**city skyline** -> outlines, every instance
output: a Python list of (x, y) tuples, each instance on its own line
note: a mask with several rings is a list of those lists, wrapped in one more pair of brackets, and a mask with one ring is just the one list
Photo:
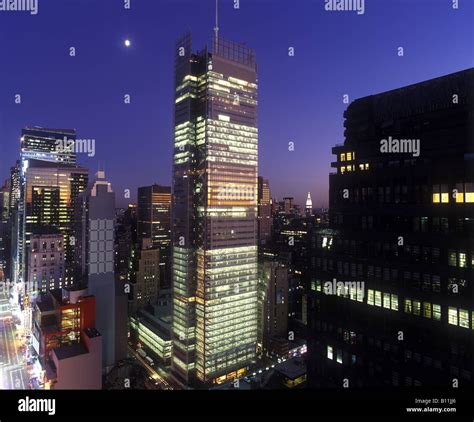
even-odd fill
[[(116, 188), (118, 206), (126, 206), (128, 202), (123, 193), (126, 188), (133, 192), (130, 201), (136, 202), (136, 187), (153, 184), (171, 185), (172, 128), (173, 43), (186, 27), (191, 28), (197, 44), (211, 44), (215, 2), (147, 2), (127, 10), (104, 3), (87, 2), (87, 8), (77, 4), (65, 6), (56, 1), (42, 4), (38, 15), (0, 15), (0, 35), (21, 25), (23, 34), (5, 45), (5, 54), (17, 59), (7, 61), (2, 68), (0, 127), (1, 179), (5, 179), (18, 151), (20, 130), (28, 126), (76, 128), (80, 139), (96, 139), (95, 157), (79, 154), (79, 163), (91, 169), (104, 168)], [(465, 25), (474, 12), (474, 4), (461, 2), (459, 11), (451, 8), (445, 13), (445, 0), (422, 1), (409, 5), (403, 1), (395, 1), (382, 5), (367, 1), (364, 15), (325, 12), (323, 2), (302, 1), (291, 19), (284, 14), (285, 2), (242, 4), (235, 10), (232, 1), (222, 2), (220, 9), (220, 32), (224, 37), (246, 42), (254, 48), (259, 59), (260, 94), (261, 104), (259, 116), (260, 138), (259, 175), (269, 179), (274, 197), (294, 196), (298, 204), (303, 205), (309, 190), (315, 207), (327, 207), (328, 180), (325, 175), (330, 172), (331, 146), (343, 140), (342, 114), (347, 105), (342, 98), (347, 94), (350, 102), (357, 98), (434, 78), (473, 66), (472, 56), (461, 54), (471, 49), (472, 27)], [(41, 64), (45, 53), (51, 66), (35, 66), (35, 73), (25, 78), (24, 69), (29, 66), (24, 58), (14, 55), (13, 50), (30, 51), (29, 58)], [(66, 13), (72, 21), (49, 24), (54, 13)], [(49, 35), (39, 45), (33, 34), (47, 26)], [(129, 142), (144, 147), (136, 149), (132, 158), (124, 153)], [(174, 26), (171, 16), (177, 13), (185, 20), (181, 28)], [(404, 26), (418, 29), (412, 35), (400, 31)], [(132, 104), (124, 105), (122, 97), (128, 93)], [(397, 56), (398, 46), (404, 47), (404, 57)], [(15, 94), (23, 96), (21, 105), (15, 103)], [(318, 26), (318, 37), (310, 30), (314, 26)], [(75, 48), (75, 57), (70, 56), (70, 47)], [(288, 54), (290, 46), (294, 48), (294, 57)], [(289, 142), (294, 142), (294, 151), (289, 151)], [(125, 39), (130, 39), (130, 47), (124, 47)], [(437, 30), (441, 27), (450, 28), (450, 32)], [(278, 170), (283, 167), (289, 169), (283, 174)], [(381, 16), (390, 16), (389, 24)], [(286, 31), (274, 31), (280, 25)], [(88, 76), (92, 70), (95, 77), (91, 80)], [(318, 45), (317, 55), (313, 45)], [(47, 95), (48, 102), (41, 101)]]
[[(332, 414), (396, 415), (402, 420), (414, 413), (459, 415), (473, 409), (474, 345), (474, 0), (299, 0), (289, 8), (290, 0), (71, 0), (66, 7), (64, 0), (0, 0), (0, 192), (0, 389), (15, 412), (71, 413), (71, 398), (82, 401), (75, 414), (91, 416), (91, 401), (103, 407), (135, 419), (155, 411), (158, 401), (184, 397), (217, 400), (234, 392), (255, 400), (268, 395), (280, 407), (279, 397), (303, 400)], [(12, 36), (21, 27), (22, 37)]]

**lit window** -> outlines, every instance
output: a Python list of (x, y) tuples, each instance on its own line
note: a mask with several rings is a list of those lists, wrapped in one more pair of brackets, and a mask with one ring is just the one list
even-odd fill
[(327, 349), (327, 358), (333, 360), (333, 350), (332, 346), (329, 346), (328, 344)]
[(343, 351), (339, 350), (337, 352), (337, 363), (342, 364), (342, 352)]
[(432, 199), (433, 203), (449, 203), (449, 197), (448, 186), (447, 184), (443, 184), (441, 185), (433, 185), (433, 195)]
[(411, 314), (413, 311), (412, 307), (412, 303), (411, 299), (405, 299), (405, 313), (407, 313)]
[(341, 153), (340, 156), (340, 161), (342, 162), (346, 160), (346, 155), (345, 153)]
[(381, 307), (382, 305), (382, 296), (380, 291), (375, 291), (375, 306)]
[(398, 306), (398, 296), (393, 294), (391, 296), (391, 309), (395, 311), (398, 311), (399, 307)]
[(458, 203), (463, 203), (464, 201), (464, 187), (462, 183), (458, 183), (457, 185), (456, 183), (456, 189), (455, 202)]
[(349, 292), (350, 290), (350, 299), (355, 301), (356, 299), (356, 287), (350, 287)]
[(458, 325), (458, 313), (457, 308), (449, 307), (448, 310), (448, 323), (452, 325)]
[(448, 185), (444, 184), (442, 185), (441, 186), (441, 202), (444, 203), (449, 203), (449, 196), (448, 189)]
[(427, 302), (424, 302), (423, 307), (423, 314), (425, 318), (431, 318), (432, 314), (431, 303)]
[(350, 152), (349, 151), (346, 155), (347, 159), (347, 161), (351, 161), (352, 159), (352, 153)]
[(374, 291), (370, 289), (368, 291), (368, 298), (367, 303), (370, 305), (374, 305)]
[(452, 250), (449, 250), (448, 253), (448, 265), (451, 266), (457, 266), (457, 259), (456, 252)]
[(464, 328), (469, 328), (469, 313), (468, 311), (463, 309), (459, 309), (459, 325)]
[(387, 309), (390, 309), (390, 294), (386, 293), (384, 293), (383, 296), (383, 307)]
[(437, 304), (433, 304), (432, 307), (433, 319), (439, 321), (441, 320), (441, 306)]
[(467, 264), (466, 253), (462, 252), (460, 252), (459, 255), (459, 267), (464, 268), (468, 265)]
[(358, 288), (357, 291), (357, 301), (359, 302), (363, 302), (364, 290), (363, 288), (361, 289)]

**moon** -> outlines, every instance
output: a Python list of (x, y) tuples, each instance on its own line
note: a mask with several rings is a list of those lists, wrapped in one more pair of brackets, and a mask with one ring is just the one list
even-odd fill
[(130, 47), (131, 45), (131, 41), (128, 39), (127, 38), (124, 42), (124, 44), (126, 47)]

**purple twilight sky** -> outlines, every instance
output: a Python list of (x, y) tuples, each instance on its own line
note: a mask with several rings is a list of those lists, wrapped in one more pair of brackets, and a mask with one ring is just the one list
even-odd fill
[[(173, 88), (174, 44), (179, 35), (188, 30), (192, 32), (194, 49), (200, 49), (211, 40), (214, 23), (214, 0), (131, 0), (131, 10), (124, 10), (122, 0), (39, 0), (39, 14), (0, 11), (0, 180), (5, 179), (19, 152), (19, 136), (21, 128), (29, 125), (77, 129), (78, 137), (96, 139), (96, 155), (92, 159), (83, 154), (78, 159), (94, 173), (101, 161), (119, 199), (118, 205), (124, 205), (123, 190), (129, 188), (135, 193), (137, 187), (154, 183), (171, 184), (171, 151), (173, 128)], [(220, 33), (223, 37), (245, 43), (256, 50), (259, 78), (260, 174), (270, 179), (273, 197), (293, 196), (303, 205), (307, 190), (312, 192), (314, 207), (326, 206), (332, 146), (343, 141), (343, 95), (348, 94), (351, 100), (472, 67), (474, 60), (473, 39), (474, 1), (459, 0), (459, 9), (453, 9), (451, 0), (365, 0), (365, 13), (324, 11), (325, 0), (240, 0), (240, 9), (234, 9), (234, 0), (220, 0)], [(131, 94), (131, 105), (123, 104), (124, 94)], [(288, 47), (295, 47), (295, 57), (288, 57)], [(76, 57), (69, 57), (69, 47), (76, 48)], [(404, 47), (404, 57), (397, 56), (397, 47)], [(289, 141), (295, 142), (295, 152), (288, 151)], [(16, 93), (23, 97), (19, 106), (14, 100)], [(131, 47), (125, 47), (124, 39), (130, 39)]]

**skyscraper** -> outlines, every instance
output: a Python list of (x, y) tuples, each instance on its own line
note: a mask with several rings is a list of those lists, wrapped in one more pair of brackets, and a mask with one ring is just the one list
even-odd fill
[(46, 128), (35, 127), (31, 128), (26, 128), (22, 130), (21, 141), (21, 154), (22, 160), (36, 159), (42, 161), (54, 162), (73, 165), (76, 164), (76, 155), (75, 150), (76, 134), (75, 130), (69, 129), (52, 129)]
[(40, 227), (44, 230), (47, 226), (57, 229), (64, 235), (66, 264), (64, 286), (70, 285), (74, 280), (75, 260), (75, 215), (78, 195), (82, 192), (87, 184), (88, 174), (86, 169), (76, 166), (76, 156), (74, 148), (68, 149), (64, 147), (65, 143), (69, 146), (76, 141), (75, 130), (61, 129), (25, 128), (22, 132), (20, 140), (21, 153), (20, 160), (11, 172), (11, 187), (10, 202), (14, 232), (12, 236), (14, 261), (13, 275), (15, 281), (27, 282), (26, 264), (28, 259), (27, 255), (30, 237), (34, 230)]
[(0, 189), (0, 280), (10, 277), (9, 273), (10, 259), (11, 242), (10, 235), (11, 237), (10, 218), (10, 191), (11, 191), (9, 178)]
[[(473, 104), (474, 68), (354, 101), (345, 112), (345, 143), (334, 147), (336, 173), (330, 176), (330, 226), (313, 231), (308, 285), (309, 303), (308, 378), (310, 386), (343, 387), (343, 380), (348, 380), (350, 387), (399, 386), (472, 386), (474, 374), (473, 345), (474, 314), (472, 290), (474, 263), (474, 181)], [(383, 146), (389, 138), (393, 147), (403, 140), (403, 150), (386, 151)]]
[(245, 46), (216, 37), (212, 52), (206, 49), (194, 54), (191, 48), (191, 38), (188, 33), (176, 44), (175, 103), (175, 126), (173, 180), (172, 234), (173, 258), (173, 346), (172, 371), (177, 378), (185, 382), (220, 383), (241, 375), (255, 358), (257, 330), (257, 178), (258, 150), (257, 107), (257, 78), (254, 52)]
[(307, 216), (311, 216), (313, 211), (313, 206), (310, 192), (308, 192), (308, 193), (305, 206), (305, 212)]
[(271, 199), (270, 188), (268, 180), (262, 177), (258, 177), (258, 241), (260, 246), (267, 244), (271, 237), (272, 223), (271, 203)]
[(275, 260), (267, 259), (263, 264), (263, 269), (261, 277), (265, 287), (265, 291), (262, 309), (263, 316), (262, 327), (262, 343), (264, 352), (271, 353), (286, 357), (288, 354), (288, 322), (289, 310), (288, 306), (289, 280), (289, 275), (288, 268)]
[(78, 196), (87, 186), (88, 173), (87, 169), (71, 165), (35, 160), (24, 160), (21, 175), (20, 196), (16, 216), (18, 224), (16, 230), (16, 259), (15, 272), (17, 281), (27, 281), (26, 263), (28, 262), (28, 250), (31, 236), (37, 229), (41, 228), (44, 234), (47, 227), (51, 227), (54, 234), (57, 230), (64, 235), (65, 255), (65, 275), (63, 287), (70, 285), (74, 282), (74, 275), (76, 267), (76, 211), (78, 204)]
[(132, 290), (133, 294), (130, 306), (131, 313), (135, 314), (136, 310), (143, 308), (148, 305), (156, 305), (161, 288), (160, 269), (160, 250), (153, 246), (151, 239), (143, 239), (141, 246), (137, 253), (138, 264), (133, 276)]
[(168, 186), (155, 185), (138, 188), (137, 221), (138, 250), (142, 249), (144, 239), (151, 239), (153, 248), (159, 248), (160, 264), (160, 275), (161, 283), (170, 286), (170, 276), (171, 272), (169, 260), (171, 235), (171, 188)]
[(122, 327), (118, 326), (119, 317), (118, 312), (126, 313), (126, 310), (118, 310), (114, 265), (114, 230), (115, 208), (115, 194), (112, 190), (112, 185), (106, 180), (104, 171), (98, 171), (94, 180), (88, 187), (81, 197), (82, 201), (82, 214), (80, 248), (82, 267), (84, 274), (88, 281), (88, 289), (90, 294), (96, 296), (97, 310), (96, 314), (97, 322), (96, 326), (102, 336), (103, 342), (103, 368), (106, 370), (115, 364), (121, 357), (117, 352), (116, 337)]

